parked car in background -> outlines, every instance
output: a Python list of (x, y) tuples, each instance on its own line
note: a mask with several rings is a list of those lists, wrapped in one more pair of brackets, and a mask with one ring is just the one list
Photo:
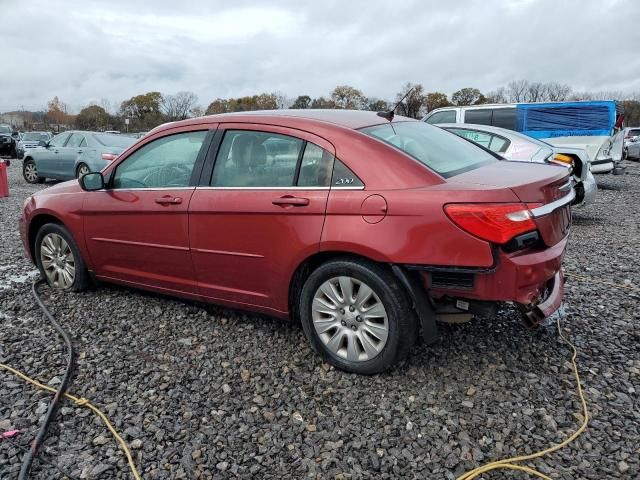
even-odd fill
[(497, 104), (438, 108), (428, 113), (422, 120), (430, 124), (455, 123), (468, 123), (494, 126), (514, 130), (536, 139), (542, 139), (555, 146), (585, 149), (590, 158), (592, 173), (623, 173), (623, 136), (621, 127), (624, 117), (619, 103), (612, 101), (578, 101), (568, 102)]
[[(420, 327), (427, 343), (437, 339), (435, 320), (439, 308), (488, 313), (499, 302), (514, 302), (521, 307), (529, 324), (537, 325), (559, 307), (563, 296), (562, 259), (567, 243), (574, 192), (567, 167), (506, 161), (464, 139), (422, 122), (395, 115), (391, 122), (373, 112), (341, 110), (282, 110), (215, 115), (166, 124), (155, 128), (101, 171), (39, 191), (25, 201), (20, 226), (25, 249), (54, 289), (80, 291), (87, 287), (92, 274), (98, 279), (287, 318), (300, 318), (309, 343), (332, 365), (351, 372), (372, 373), (390, 368), (413, 349)], [(269, 348), (268, 339), (262, 339), (260, 348)]]
[(640, 127), (628, 127), (624, 129), (624, 157), (626, 158), (628, 154), (627, 148), (629, 144), (633, 141), (633, 137), (640, 136)]
[(563, 147), (557, 147), (543, 141), (535, 139), (511, 130), (483, 125), (463, 124), (438, 124), (439, 127), (472, 141), (498, 154), (507, 160), (563, 165), (570, 169), (576, 194), (573, 205), (579, 206), (590, 204), (596, 199), (597, 185), (594, 177), (590, 170), (590, 162), (587, 153), (582, 149)]
[(640, 160), (640, 134), (633, 137), (628, 141), (626, 149), (627, 151), (627, 158), (631, 160), (631, 159), (636, 160)]
[(9, 125), (4, 125), (0, 124), (0, 154), (8, 155), (14, 158), (15, 154), (15, 146), (16, 142), (13, 136), (13, 128)]
[(40, 142), (48, 142), (52, 138), (50, 132), (26, 132), (22, 133), (16, 145), (16, 155), (18, 159), (22, 159), (26, 150), (37, 147), (39, 146)]
[(62, 180), (66, 180), (79, 177), (90, 172), (100, 171), (112, 161), (123, 151), (134, 143), (136, 139), (106, 133), (79, 131), (68, 131), (57, 135), (47, 142), (41, 141), (39, 146), (26, 151), (23, 161), (23, 176), (28, 183), (42, 183), (48, 178)]

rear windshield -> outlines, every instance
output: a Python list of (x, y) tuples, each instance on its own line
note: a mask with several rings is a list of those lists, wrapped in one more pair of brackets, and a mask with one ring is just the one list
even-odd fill
[(446, 178), (472, 170), (493, 162), (497, 161), (496, 157), (470, 142), (444, 130), (422, 122), (398, 122), (364, 128), (362, 132), (381, 140), (395, 147), (419, 161), (442, 176)]
[(120, 147), (124, 148), (128, 147), (133, 144), (137, 140), (134, 138), (128, 137), (116, 134), (94, 134), (94, 136), (98, 142), (105, 146), (112, 147)]

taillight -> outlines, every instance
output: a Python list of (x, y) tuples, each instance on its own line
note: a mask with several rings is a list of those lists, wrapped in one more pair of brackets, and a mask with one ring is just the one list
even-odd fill
[(516, 236), (528, 232), (536, 230), (536, 226), (530, 209), (539, 206), (539, 204), (506, 203), (493, 203), (489, 204), (446, 204), (444, 210), (448, 217), (458, 226), (469, 233), (484, 240), (499, 244), (504, 244)]
[(103, 160), (112, 161), (116, 159), (117, 157), (117, 155), (116, 154), (108, 153), (103, 153), (102, 152), (101, 157)]

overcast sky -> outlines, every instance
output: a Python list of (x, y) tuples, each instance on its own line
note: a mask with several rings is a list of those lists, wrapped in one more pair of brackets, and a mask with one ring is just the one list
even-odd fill
[(603, 0), (405, 1), (401, 0), (373, 1), (266, 1), (112, 0), (106, 1), (0, 0), (2, 60), (0, 64), (0, 111), (42, 109), (55, 94), (68, 104), (72, 112), (106, 97), (114, 106), (134, 95), (154, 90), (166, 93), (188, 90), (195, 92), (204, 108), (216, 97), (234, 97), (264, 92), (279, 92), (291, 97), (328, 95), (335, 85), (346, 84), (360, 88), (365, 95), (391, 100), (406, 81), (423, 84), (427, 91), (439, 90), (449, 94), (462, 87), (475, 87), (487, 92), (516, 79), (569, 83), (575, 90), (603, 90), (640, 91), (640, 0)]

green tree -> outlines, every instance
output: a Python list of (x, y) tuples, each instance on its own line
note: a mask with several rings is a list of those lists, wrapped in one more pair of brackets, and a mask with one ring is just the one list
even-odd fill
[(312, 101), (311, 106), (310, 108), (315, 109), (333, 109), (337, 108), (335, 102), (332, 101), (334, 100), (327, 99), (323, 97), (318, 97)]
[(445, 107), (451, 105), (447, 96), (447, 95), (441, 92), (430, 92), (425, 95), (423, 104), (427, 112), (429, 112), (435, 109)]
[(335, 87), (331, 94), (331, 99), (337, 108), (342, 109), (363, 109), (366, 104), (366, 98), (361, 91), (353, 87), (345, 85)]
[(112, 122), (111, 116), (107, 113), (105, 109), (97, 105), (91, 105), (82, 109), (75, 118), (75, 124), (76, 128), (84, 130), (93, 130), (98, 131), (110, 129)]
[(369, 98), (367, 104), (368, 102), (368, 108), (369, 110), (378, 112), (383, 111), (387, 111), (390, 107), (389, 103), (386, 101), (381, 99), (371, 98)]
[(484, 97), (478, 89), (474, 88), (464, 88), (457, 91), (452, 94), (451, 99), (452, 103), (457, 106), (464, 106), (468, 105), (477, 104), (479, 100), (483, 99)]
[(230, 111), (229, 109), (228, 100), (220, 98), (217, 98), (209, 104), (205, 112), (206, 115), (218, 114), (225, 113)]
[(128, 100), (122, 102), (120, 108), (120, 116), (123, 118), (129, 118), (131, 122), (129, 129), (134, 131), (137, 130), (148, 130), (164, 122), (165, 118), (161, 110), (163, 99), (161, 92), (148, 92), (148, 93), (135, 96)]
[(307, 95), (300, 95), (302, 96), (298, 96), (294, 102), (291, 107), (293, 109), (307, 109), (311, 107), (312, 99)]

